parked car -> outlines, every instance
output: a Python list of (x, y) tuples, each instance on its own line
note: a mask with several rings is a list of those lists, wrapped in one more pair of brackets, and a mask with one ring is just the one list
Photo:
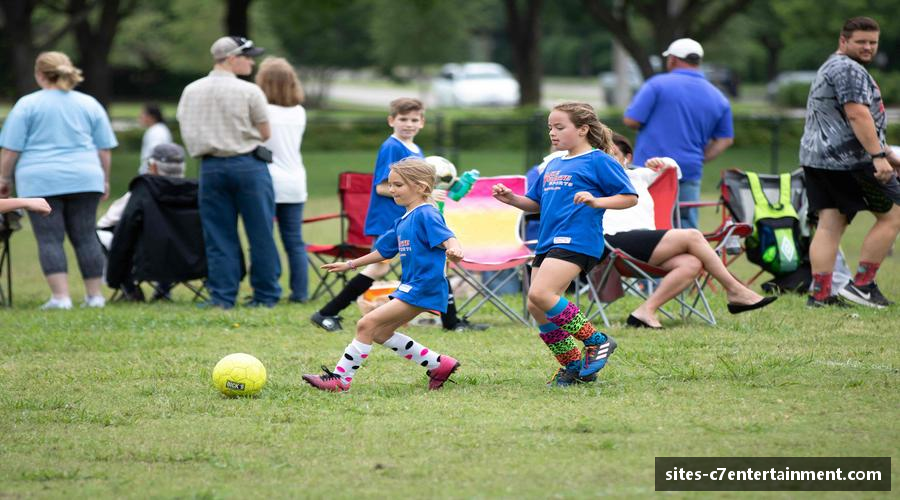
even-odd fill
[(494, 63), (473, 62), (458, 64), (447, 64), (443, 66), (438, 77), (432, 81), (432, 91), (439, 106), (515, 106), (519, 103), (520, 95), (519, 84), (502, 65)]
[(781, 89), (796, 84), (805, 84), (810, 87), (817, 75), (817, 71), (786, 71), (778, 74), (774, 80), (770, 81), (767, 85), (767, 97), (772, 103), (776, 100)]

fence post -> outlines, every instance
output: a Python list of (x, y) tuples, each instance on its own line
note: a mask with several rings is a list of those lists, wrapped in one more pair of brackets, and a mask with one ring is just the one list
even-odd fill
[(459, 153), (461, 138), (461, 134), (462, 120), (453, 120), (451, 127), (451, 135), (450, 156), (449, 160), (455, 165), (459, 165)]
[(538, 164), (547, 154), (543, 132), (545, 120), (545, 116), (541, 113), (536, 113), (526, 122), (526, 151), (524, 171), (526, 172), (534, 165)]
[(435, 122), (435, 154), (439, 156), (446, 156), (444, 141), (445, 126), (444, 117), (441, 113), (436, 113), (433, 119)]
[(779, 167), (780, 132), (782, 121), (781, 115), (777, 115), (770, 119), (772, 125), (771, 130), (772, 137), (770, 149), (771, 153), (770, 172), (773, 174), (778, 174), (780, 170)]

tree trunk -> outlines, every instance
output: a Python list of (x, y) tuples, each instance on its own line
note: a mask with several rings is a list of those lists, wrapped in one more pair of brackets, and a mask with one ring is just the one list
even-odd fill
[(249, 5), (252, 0), (227, 0), (227, 5), (225, 19), (225, 27), (226, 35), (233, 36), (249, 37), (248, 15)]
[(524, 0), (524, 13), (520, 7), (521, 2), (517, 0), (504, 0), (507, 17), (507, 34), (510, 41), (515, 74), (520, 86), (520, 105), (539, 105), (541, 100), (541, 87), (542, 67), (540, 59), (540, 13), (542, 5), (542, 0)]
[(13, 74), (16, 97), (21, 97), (37, 88), (34, 78), (33, 63), (36, 56), (33, 43), (33, 31), (31, 18), (35, 3), (31, 0), (3, 0), (0, 5), (5, 21), (5, 25), (2, 31), (10, 51), (11, 69)]
[[(109, 57), (120, 21), (130, 13), (134, 6), (134, 2), (129, 2), (123, 7), (121, 0), (102, 0), (101, 5), (101, 12), (95, 28), (86, 15), (74, 25), (74, 32), (85, 80), (81, 85), (82, 90), (96, 98), (104, 107), (108, 107), (112, 97), (111, 70), (109, 63)], [(71, 16), (90, 8), (84, 0), (70, 0)]]
[(719, 0), (715, 2), (704, 0), (679, 0), (622, 2), (611, 7), (605, 2), (598, 0), (581, 0), (584, 6), (598, 22), (606, 28), (628, 52), (638, 65), (645, 79), (651, 77), (654, 72), (649, 60), (649, 56), (629, 22), (631, 8), (651, 25), (653, 36), (653, 54), (661, 54), (672, 40), (689, 35), (701, 42), (713, 36), (734, 15), (746, 9), (752, 0)]

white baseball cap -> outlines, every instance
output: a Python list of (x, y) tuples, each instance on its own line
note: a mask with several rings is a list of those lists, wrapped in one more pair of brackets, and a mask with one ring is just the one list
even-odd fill
[(664, 57), (673, 56), (681, 59), (685, 59), (692, 55), (702, 58), (704, 54), (703, 48), (700, 43), (690, 38), (683, 38), (675, 40), (671, 43), (666, 51), (662, 54)]

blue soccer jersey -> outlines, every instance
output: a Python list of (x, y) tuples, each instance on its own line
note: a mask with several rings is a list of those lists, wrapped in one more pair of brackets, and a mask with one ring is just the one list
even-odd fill
[(446, 252), (440, 245), (454, 235), (447, 227), (443, 217), (433, 205), (422, 204), (395, 221), (393, 229), (388, 231), (375, 242), (375, 250), (388, 259), (399, 253), (402, 269), (401, 284), (391, 297), (421, 308), (446, 312), (448, 296), (448, 286), (445, 274)]
[(386, 181), (390, 172), (390, 166), (394, 163), (408, 157), (414, 157), (425, 158), (420, 149), (411, 150), (398, 139), (392, 135), (384, 142), (379, 150), (376, 160), (372, 190), (364, 229), (365, 235), (377, 237), (383, 234), (393, 227), (395, 221), (405, 213), (405, 208), (396, 204), (391, 197), (377, 194), (376, 186)]
[(594, 150), (571, 158), (561, 157), (551, 161), (535, 183), (530, 186), (526, 196), (540, 204), (540, 227), (536, 254), (544, 254), (552, 248), (560, 248), (598, 258), (602, 255), (604, 247), (602, 220), (606, 209), (596, 209), (583, 204), (574, 204), (573, 200), (576, 192), (587, 191), (595, 197), (608, 197), (620, 194), (637, 195), (624, 170), (613, 157), (599, 150)]

